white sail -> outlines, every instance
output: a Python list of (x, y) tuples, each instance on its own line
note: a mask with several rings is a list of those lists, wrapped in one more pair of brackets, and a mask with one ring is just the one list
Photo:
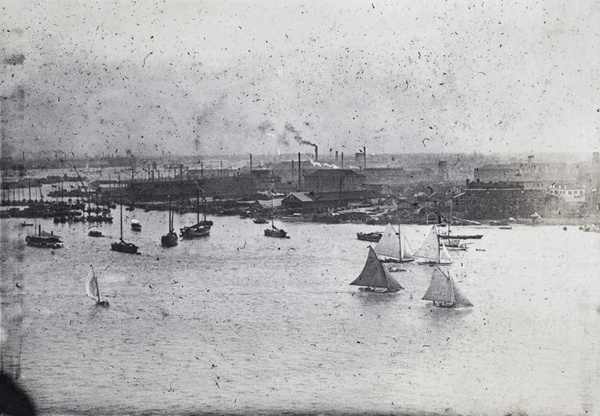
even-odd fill
[(394, 292), (402, 289), (402, 287), (395, 278), (390, 275), (388, 271), (384, 268), (373, 249), (369, 245), (369, 253), (363, 269), (358, 278), (351, 282), (350, 285), (363, 286), (375, 288), (382, 288), (387, 289), (388, 292)]
[(469, 306), (473, 306), (473, 305), (459, 289), (456, 285), (452, 277), (451, 276), (449, 277), (451, 281), (455, 299), (454, 304), (456, 306), (462, 306), (466, 307)]
[(449, 276), (445, 274), (442, 270), (437, 267), (433, 269), (432, 277), (430, 284), (425, 294), (422, 299), (425, 300), (429, 300), (437, 302), (451, 303), (453, 304), (455, 300), (452, 285)]
[(435, 226), (431, 228), (431, 229), (428, 235), (419, 249), (414, 253), (414, 257), (422, 259), (433, 262), (438, 262), (440, 255), (439, 251), (440, 251), (437, 233), (436, 233)]
[(388, 223), (387, 227), (386, 227), (380, 240), (376, 246), (374, 250), (377, 255), (382, 256), (398, 259), (400, 258), (400, 240), (396, 231), (391, 224)]
[(414, 260), (411, 249), (409, 247), (406, 238), (402, 235), (400, 225), (398, 228), (398, 233), (394, 228), (389, 222), (380, 240), (374, 249), (377, 255), (403, 261), (410, 261)]
[(97, 278), (94, 272), (93, 267), (88, 274), (87, 276), (86, 285), (86, 292), (88, 296), (96, 300), (97, 302), (100, 301), (99, 296), (99, 290), (98, 285)]
[(439, 261), (437, 261), (441, 264), (451, 264), (452, 260), (446, 247), (442, 242), (441, 248), (439, 251)]
[(413, 252), (405, 236), (402, 233), (401, 238), (401, 260), (404, 261), (410, 261), (414, 260), (414, 257)]
[(430, 300), (442, 306), (450, 307), (465, 306), (463, 307), (473, 306), (471, 303), (458, 288), (449, 273), (446, 273), (436, 266), (433, 270), (430, 284), (427, 291), (422, 299), (425, 300)]

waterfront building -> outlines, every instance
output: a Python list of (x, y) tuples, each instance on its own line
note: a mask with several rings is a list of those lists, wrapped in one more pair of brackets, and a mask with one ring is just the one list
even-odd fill
[(467, 219), (505, 219), (510, 217), (519, 218), (529, 218), (535, 211), (542, 216), (558, 216), (569, 211), (569, 207), (560, 196), (551, 193), (543, 189), (527, 189), (521, 184), (513, 182), (485, 183), (478, 181), (468, 182), (465, 191), (452, 198), (455, 215)]
[(365, 181), (365, 175), (360, 174), (348, 169), (321, 169), (310, 174), (305, 177), (305, 185), (303, 186), (303, 190), (315, 193), (321, 193), (354, 191), (359, 190)]

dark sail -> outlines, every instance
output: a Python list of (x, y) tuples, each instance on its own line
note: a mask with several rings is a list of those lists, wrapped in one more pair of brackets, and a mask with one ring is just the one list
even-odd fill
[(363, 286), (374, 288), (383, 288), (390, 292), (394, 292), (402, 289), (401, 285), (391, 276), (385, 270), (372, 247), (369, 246), (369, 253), (363, 269), (358, 278), (351, 282), (350, 285)]

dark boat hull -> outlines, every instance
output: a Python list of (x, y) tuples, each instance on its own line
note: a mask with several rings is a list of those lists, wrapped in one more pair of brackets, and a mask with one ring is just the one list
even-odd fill
[(482, 235), (445, 235), (441, 234), (440, 236), (439, 234), (439, 238), (444, 239), (480, 239), (484, 236)]
[(269, 237), (278, 238), (289, 238), (286, 231), (279, 229), (265, 229), (264, 232), (265, 236)]
[(137, 246), (132, 243), (128, 243), (121, 241), (119, 242), (113, 242), (111, 245), (111, 250), (119, 252), (127, 253), (132, 254), (137, 254), (138, 250), (138, 246)]
[(383, 233), (357, 233), (357, 237), (359, 240), (373, 242), (379, 242), (382, 237)]
[(184, 227), (180, 229), (181, 234), (180, 234), (182, 238), (187, 239), (191, 239), (195, 238), (206, 237), (210, 235), (210, 226), (203, 226), (197, 227), (194, 226), (190, 227)]
[(64, 247), (63, 243), (59, 241), (55, 241), (55, 239), (47, 239), (43, 237), (27, 236), (26, 241), (27, 245), (34, 247), (41, 248), (47, 248), (56, 249)]
[(176, 233), (172, 231), (171, 232), (161, 237), (161, 245), (166, 248), (173, 247), (178, 245), (178, 237)]

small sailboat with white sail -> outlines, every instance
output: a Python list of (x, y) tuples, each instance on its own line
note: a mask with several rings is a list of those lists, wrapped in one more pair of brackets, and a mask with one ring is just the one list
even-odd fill
[(401, 234), (400, 225), (397, 232), (389, 222), (387, 226), (374, 250), (382, 262), (406, 263), (414, 261), (414, 258), (405, 236)]
[(108, 307), (110, 303), (106, 300), (101, 300), (97, 277), (94, 270), (93, 265), (90, 265), (91, 269), (87, 277), (86, 284), (86, 291), (87, 295), (95, 300), (97, 306)]
[(422, 245), (414, 254), (414, 256), (418, 263), (423, 264), (451, 264), (452, 260), (448, 252), (444, 243), (440, 243), (437, 232), (436, 227), (433, 226)]
[(450, 275), (449, 272), (444, 272), (440, 267), (436, 266), (433, 269), (432, 278), (427, 291), (422, 299), (433, 301), (433, 305), (437, 307), (452, 308), (474, 306), (458, 288), (454, 280)]
[(386, 293), (396, 292), (404, 288), (399, 283), (383, 266), (377, 255), (370, 245), (367, 259), (362, 271), (356, 280), (350, 283), (350, 285), (361, 286), (360, 290), (372, 292)]

